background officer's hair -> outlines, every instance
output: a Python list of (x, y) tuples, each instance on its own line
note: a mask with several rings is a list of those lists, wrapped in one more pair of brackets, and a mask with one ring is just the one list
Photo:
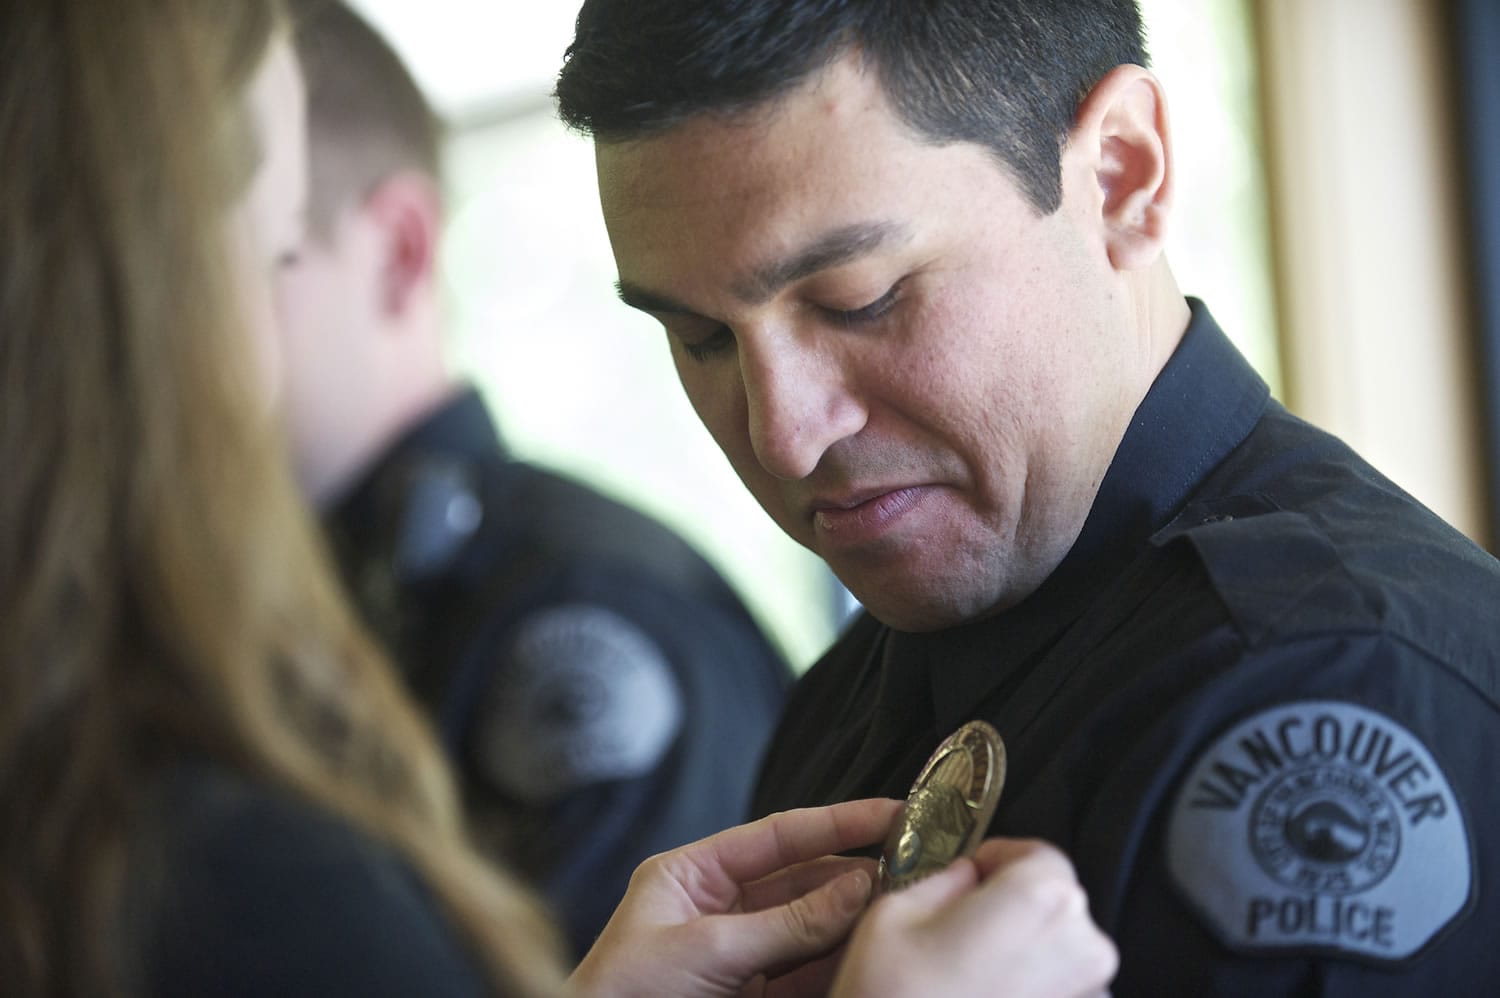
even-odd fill
[(921, 136), (936, 143), (967, 141), (987, 146), (999, 157), (1038, 212), (1051, 213), (1060, 203), (1059, 153), (1080, 101), (1109, 70), (1122, 63), (1147, 64), (1137, 0), (585, 0), (555, 93), (561, 116), (570, 127), (605, 142), (647, 137), (701, 113), (732, 115), (779, 97), (850, 50), (857, 50), (878, 73), (895, 111)]
[(290, 0), (298, 56), (306, 79), (309, 138), (312, 165), (309, 193), (309, 227), (315, 235), (326, 237), (342, 208), (365, 198), (376, 185), (396, 172), (412, 170), (440, 180), (443, 125), (397, 53), (369, 23), (339, 0)]

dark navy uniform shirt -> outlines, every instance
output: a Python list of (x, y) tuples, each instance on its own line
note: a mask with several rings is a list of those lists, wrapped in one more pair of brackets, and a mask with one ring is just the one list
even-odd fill
[(939, 740), (972, 718), (994, 723), (1009, 748), (1009, 774), (990, 834), (1042, 837), (1073, 858), (1097, 919), (1121, 948), (1115, 995), (1467, 995), (1500, 993), (1500, 564), (1405, 494), (1338, 441), (1285, 412), (1197, 302), (1190, 329), (1134, 416), (1075, 546), (1049, 579), (1023, 603), (995, 617), (937, 633), (900, 633), (862, 616), (795, 689), (757, 787), (755, 813), (873, 795), (902, 797)]
[(479, 835), (550, 900), (580, 956), (608, 918), (640, 860), (744, 820), (754, 775), (790, 679), (785, 665), (724, 579), (681, 539), (658, 523), (571, 480), (507, 457), (479, 396), (468, 390), (406, 434), (331, 513), (329, 527), (341, 568), (367, 619), (392, 650), (411, 687), (430, 710), (458, 767)]

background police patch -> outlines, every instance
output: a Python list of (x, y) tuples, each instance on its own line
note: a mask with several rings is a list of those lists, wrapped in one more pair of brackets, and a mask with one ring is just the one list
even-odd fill
[(531, 614), (516, 628), (483, 706), (474, 739), (476, 761), (499, 790), (527, 804), (543, 804), (590, 784), (639, 777), (651, 771), (670, 747), (683, 723), (683, 708), (677, 680), (660, 647), (637, 625), (610, 609), (590, 604), (563, 604)]
[(1167, 859), (1172, 878), (1226, 944), (1242, 949), (1339, 951), (1372, 959), (1398, 960), (1413, 955), (1462, 910), (1471, 892), (1472, 858), (1463, 816), (1448, 781), (1425, 746), (1401, 725), (1365, 707), (1338, 701), (1302, 701), (1261, 711), (1222, 734), (1195, 760), (1172, 805), (1167, 838)]

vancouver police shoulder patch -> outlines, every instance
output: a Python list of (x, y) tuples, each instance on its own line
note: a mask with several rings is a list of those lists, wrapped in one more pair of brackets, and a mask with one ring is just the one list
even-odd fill
[(684, 705), (675, 674), (660, 646), (640, 626), (606, 606), (580, 603), (552, 606), (531, 614), (515, 629), (483, 705), (472, 739), (475, 761), (497, 789), (526, 804), (545, 804), (593, 784), (643, 777), (655, 768), (674, 742), (684, 722)]
[(1443, 772), (1425, 746), (1403, 726), (1366, 707), (1339, 701), (1301, 701), (1263, 710), (1224, 732), (1195, 760), (1173, 803), (1167, 835), (1167, 860), (1172, 879), (1225, 943), (1240, 950), (1325, 951), (1380, 961), (1398, 961), (1416, 954), (1465, 908), (1472, 891), (1473, 862), (1463, 813)]

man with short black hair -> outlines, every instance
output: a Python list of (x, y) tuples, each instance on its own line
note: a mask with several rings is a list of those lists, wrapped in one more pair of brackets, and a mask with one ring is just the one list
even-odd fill
[(556, 90), (563, 119), (595, 140), (602, 206), (618, 265), (620, 297), (663, 322), (685, 392), (748, 488), (786, 532), (824, 558), (867, 610), (796, 688), (758, 783), (756, 812), (872, 795), (903, 796), (936, 744), (971, 718), (991, 722), (1010, 750), (1007, 782), (990, 833), (1046, 837), (1074, 857), (1097, 919), (1122, 950), (1116, 994), (1469, 994), (1500, 977), (1500, 892), (1489, 888), (1500, 847), (1500, 788), (1488, 770), (1500, 749), (1500, 566), (1342, 445), (1283, 410), (1197, 301), (1184, 298), (1161, 251), (1175, 182), (1165, 94), (1146, 66), (1140, 19), (1133, 0), (586, 0)]
[(478, 393), (449, 374), (444, 362), (437, 257), (443, 214), (439, 122), (394, 51), (368, 24), (339, 2), (300, 0), (294, 5), (298, 48), (307, 76), (311, 159), (310, 238), (281, 279), (284, 374), (280, 401), (299, 480), (325, 516), (343, 574), (369, 622), (388, 644), (413, 691), (429, 709), (460, 776), (477, 832), (550, 900), (580, 955), (598, 934), (641, 860), (741, 821), (756, 767), (788, 683), (787, 668), (730, 587), (707, 562), (665, 527), (577, 483), (507, 455)]

